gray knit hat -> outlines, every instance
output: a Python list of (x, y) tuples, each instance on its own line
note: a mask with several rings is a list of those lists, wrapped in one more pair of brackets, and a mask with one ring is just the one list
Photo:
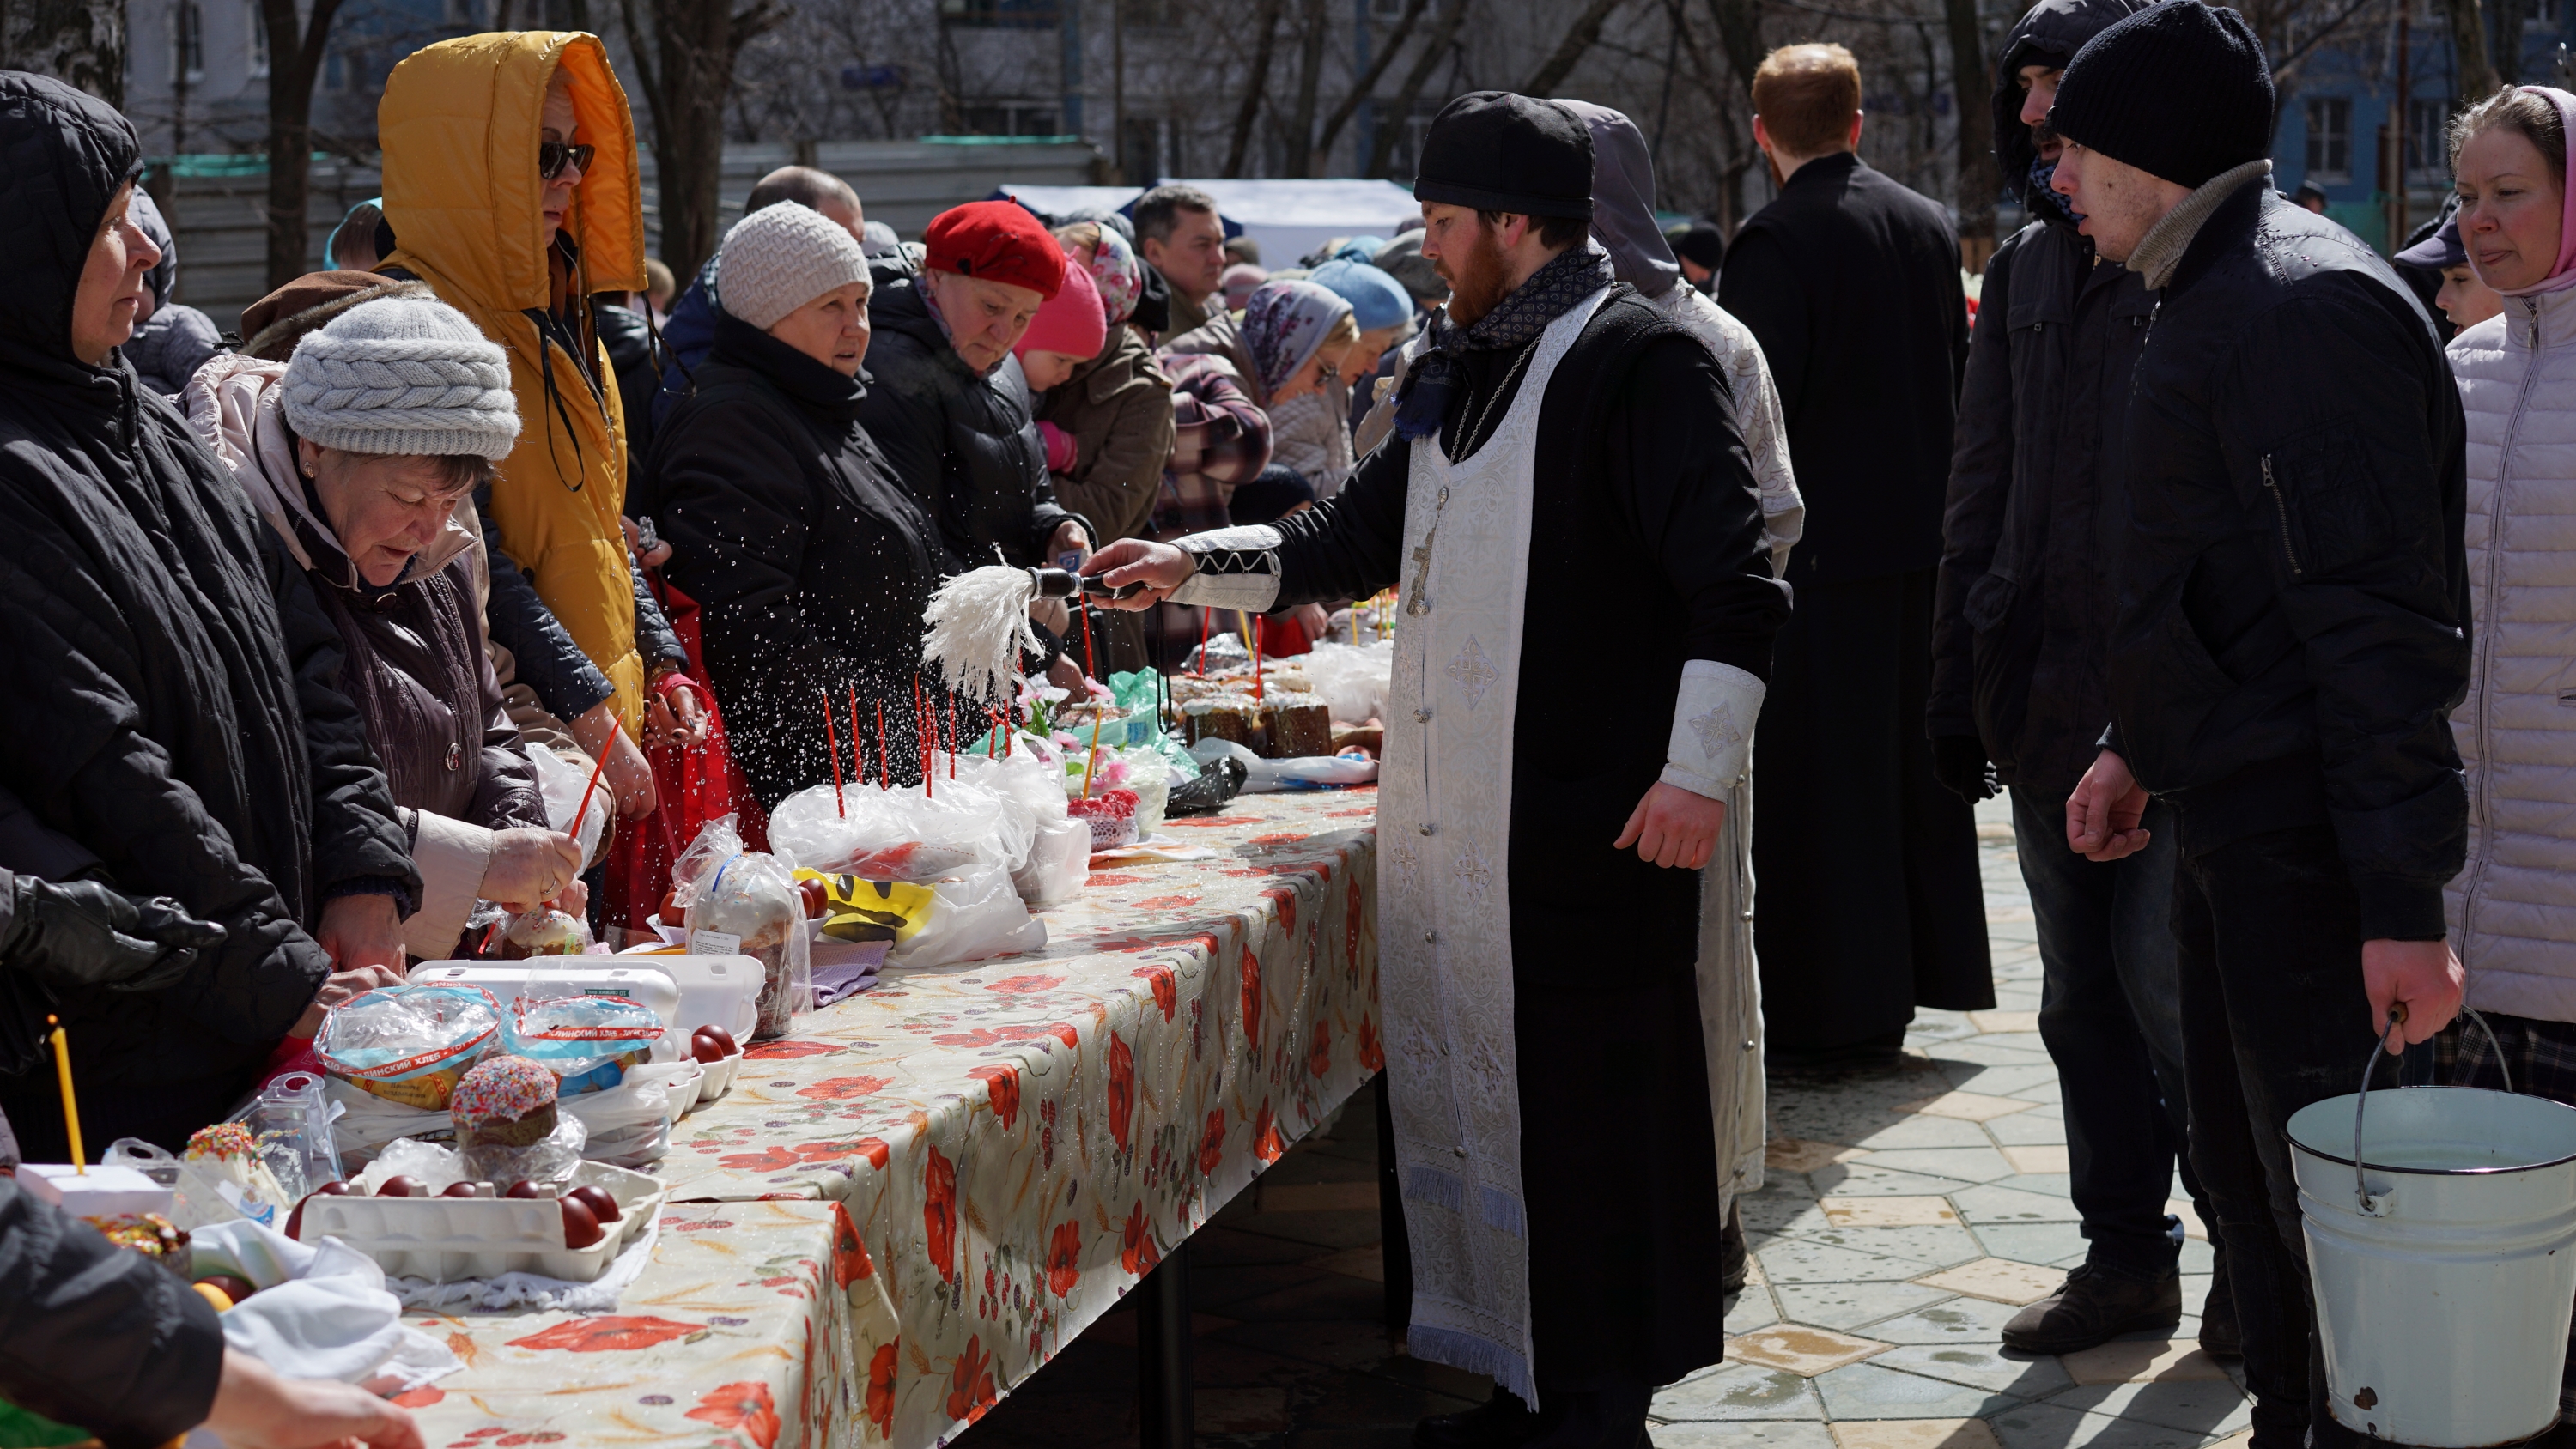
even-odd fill
[(726, 235), (717, 259), (722, 310), (763, 331), (802, 306), (849, 283), (870, 281), (867, 259), (858, 241), (843, 227), (802, 204), (783, 201), (747, 216)]
[(507, 458), (520, 429), (506, 355), (458, 311), (432, 298), (379, 299), (351, 308), (300, 341), (288, 362), (281, 399), (286, 419), (297, 434), (324, 446), (362, 454)]

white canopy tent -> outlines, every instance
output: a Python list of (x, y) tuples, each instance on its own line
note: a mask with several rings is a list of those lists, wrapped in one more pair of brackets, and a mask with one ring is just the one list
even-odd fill
[[(1183, 179), (1171, 183), (1196, 187), (1215, 198), (1222, 216), (1259, 244), (1265, 268), (1288, 267), (1330, 238), (1363, 234), (1389, 236), (1407, 219), (1418, 215), (1418, 205), (1406, 189), (1390, 181), (1353, 179)], [(1143, 193), (1140, 187), (1054, 186), (1004, 183), (1000, 190), (1038, 210), (1057, 216), (1087, 209), (1121, 210)]]

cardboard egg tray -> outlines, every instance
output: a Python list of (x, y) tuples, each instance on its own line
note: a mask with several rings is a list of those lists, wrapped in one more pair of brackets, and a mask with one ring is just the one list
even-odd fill
[(663, 1203), (663, 1183), (648, 1175), (602, 1163), (583, 1161), (565, 1186), (597, 1185), (619, 1202), (620, 1219), (604, 1225), (601, 1240), (581, 1250), (566, 1247), (559, 1196), (532, 1199), (358, 1196), (312, 1196), (305, 1201), (300, 1236), (309, 1243), (333, 1235), (374, 1259), (388, 1275), (439, 1282), (492, 1277), (515, 1270), (582, 1284), (597, 1280), (621, 1250), (645, 1232)]
[(717, 1062), (702, 1064), (704, 1075), (701, 1080), (696, 1101), (700, 1106), (717, 1100), (729, 1091), (744, 1059), (743, 1051), (739, 1050)]

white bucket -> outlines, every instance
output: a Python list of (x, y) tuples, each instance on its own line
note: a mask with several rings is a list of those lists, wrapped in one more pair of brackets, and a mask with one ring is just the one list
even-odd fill
[(2441, 1449), (2486, 1449), (2531, 1438), (2555, 1424), (2576, 1293), (2576, 1109), (2547, 1099), (2471, 1088), (2428, 1087), (2339, 1096), (2310, 1104), (2287, 1122), (2328, 1380), (2329, 1411), (2340, 1424), (2382, 1440)]

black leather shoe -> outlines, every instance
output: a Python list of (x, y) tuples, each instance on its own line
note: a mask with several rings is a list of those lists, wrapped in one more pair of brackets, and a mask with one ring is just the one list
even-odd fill
[(1748, 1247), (1741, 1223), (1740, 1202), (1731, 1203), (1728, 1217), (1721, 1231), (1722, 1294), (1731, 1296), (1742, 1291), (1747, 1281), (1748, 1271)]
[(1517, 1449), (1536, 1434), (1539, 1421), (1522, 1400), (1507, 1390), (1497, 1388), (1486, 1403), (1470, 1410), (1426, 1418), (1417, 1422), (1413, 1441), (1417, 1449)]
[(2202, 1350), (2214, 1358), (2241, 1359), (2243, 1352), (2243, 1337), (2233, 1297), (2226, 1253), (2221, 1249), (2215, 1255), (2211, 1287), (2203, 1307), (2198, 1342)]
[(2101, 1270), (2088, 1263), (2071, 1271), (2059, 1292), (2027, 1307), (2006, 1324), (2001, 1335), (2005, 1347), (2032, 1354), (2064, 1354), (2091, 1348), (2130, 1331), (2176, 1327), (2181, 1315), (2179, 1275), (2171, 1270), (2154, 1279), (2133, 1278)]

